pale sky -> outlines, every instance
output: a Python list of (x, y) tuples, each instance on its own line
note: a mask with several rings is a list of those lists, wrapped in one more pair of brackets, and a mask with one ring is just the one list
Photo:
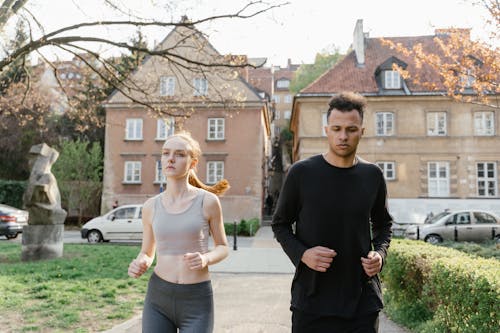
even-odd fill
[[(250, 57), (268, 57), (267, 65), (285, 65), (289, 57), (293, 63), (312, 63), (317, 52), (335, 45), (344, 53), (352, 43), (352, 34), (357, 19), (363, 19), (365, 32), (369, 32), (371, 37), (433, 35), (435, 28), (457, 27), (462, 28), (472, 28), (472, 37), (486, 39), (485, 24), (487, 13), (483, 7), (471, 5), (472, 0), (365, 0), (288, 0), (289, 4), (253, 18), (224, 20), (210, 23), (200, 27), (202, 31), (208, 34), (210, 42), (220, 53), (244, 54)], [(49, 30), (83, 21), (92, 21), (109, 17), (109, 10), (103, 9), (100, 0), (30, 0), (28, 7), (44, 26)], [(192, 19), (223, 13), (231, 13), (243, 7), (249, 1), (241, 0), (173, 0), (170, 8), (151, 10), (151, 3), (164, 3), (160, 0), (118, 0), (122, 5), (123, 10), (132, 9), (134, 14), (141, 11), (141, 15), (150, 17), (154, 15), (163, 19), (177, 21), (184, 12)], [(166, 36), (167, 31), (147, 30), (146, 34), (149, 42), (160, 41)], [(106, 31), (116, 36), (128, 36), (122, 31)], [(282, 3), (287, 1), (267, 0), (270, 4)], [(105, 31), (94, 31), (90, 34), (99, 34)]]

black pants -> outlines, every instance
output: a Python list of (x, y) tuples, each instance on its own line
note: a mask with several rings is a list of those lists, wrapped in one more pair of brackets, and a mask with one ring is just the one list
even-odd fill
[(192, 284), (177, 284), (166, 281), (162, 279), (153, 273), (149, 282), (143, 311), (142, 322), (142, 333), (212, 333), (214, 324), (214, 310), (212, 286), (210, 281)]
[(334, 316), (324, 316), (302, 312), (296, 309), (292, 309), (292, 333), (378, 333), (378, 312), (368, 315), (351, 319), (347, 319)]

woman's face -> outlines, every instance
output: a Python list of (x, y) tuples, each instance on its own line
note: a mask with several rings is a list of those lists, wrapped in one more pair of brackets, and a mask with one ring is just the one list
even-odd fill
[(166, 141), (162, 149), (162, 153), (161, 162), (164, 175), (168, 178), (178, 178), (187, 177), (189, 170), (195, 167), (197, 160), (191, 157), (191, 148), (188, 142), (181, 138), (177, 137), (172, 137)]

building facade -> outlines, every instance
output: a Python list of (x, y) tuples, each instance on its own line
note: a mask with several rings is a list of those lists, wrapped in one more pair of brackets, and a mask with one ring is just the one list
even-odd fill
[[(329, 98), (342, 91), (354, 91), (366, 96), (368, 103), (364, 118), (365, 132), (358, 149), (358, 154), (363, 158), (378, 165), (383, 170), (388, 186), (389, 208), (396, 221), (407, 222), (421, 222), (430, 211), (435, 213), (444, 209), (479, 208), (500, 213), (499, 173), (500, 169), (500, 116), (498, 108), (477, 104), (459, 102), (449, 97), (441, 90), (430, 90), (410, 80), (404, 80), (393, 65), (401, 66), (410, 73), (417, 71), (430, 82), (434, 82), (438, 88), (441, 84), (438, 74), (425, 65), (419, 68), (411, 58), (394, 51), (379, 38), (368, 38), (362, 30), (362, 21), (358, 21), (354, 34), (353, 51), (334, 67), (298, 94), (294, 101), (291, 125), (294, 136), (294, 161), (327, 151), (327, 144), (324, 129)], [(426, 49), (437, 51), (435, 36), (386, 38), (395, 42), (411, 46), (419, 43)]]
[[(221, 199), (225, 222), (256, 217), (261, 218), (263, 206), (264, 186), (267, 176), (266, 160), (268, 154), (270, 127), (268, 105), (249, 84), (228, 67), (195, 66), (181, 62), (184, 57), (202, 64), (221, 62), (222, 57), (197, 30), (187, 27), (176, 27), (157, 48), (171, 50), (180, 63), (161, 57), (148, 57), (131, 77), (124, 88), (114, 93), (106, 103), (106, 124), (102, 210), (107, 212), (116, 199), (120, 204), (141, 203), (160, 192), (167, 185), (163, 179), (160, 159), (161, 148), (167, 136), (180, 130), (187, 130), (200, 144), (203, 153), (197, 167), (197, 176), (207, 184), (213, 184), (225, 177), (232, 186)], [(141, 88), (142, 92), (127, 90), (127, 85)], [(136, 102), (145, 100), (148, 105)]]
[[(260, 91), (263, 97), (268, 98), (271, 103), (272, 108), (271, 125), (271, 145), (269, 148), (271, 152), (268, 163), (269, 175), (269, 180), (266, 185), (266, 195), (272, 196), (272, 203), (277, 201), (284, 177), (284, 173), (291, 162), (289, 154), (283, 144), (283, 140), (281, 134), (283, 130), (289, 129), (291, 114), (293, 103), (293, 94), (290, 90), (290, 84), (296, 71), (301, 66), (297, 64), (292, 64), (291, 59), (288, 59), (286, 67), (276, 66), (261, 66), (257, 68), (247, 68), (243, 71), (243, 75), (250, 84)], [(264, 64), (266, 59), (254, 59), (255, 65), (260, 65)]]

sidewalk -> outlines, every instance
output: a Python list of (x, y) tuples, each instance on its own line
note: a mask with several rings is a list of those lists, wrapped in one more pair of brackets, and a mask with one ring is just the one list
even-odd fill
[[(291, 313), (289, 309), (290, 295), (290, 286), (294, 268), (274, 238), (270, 227), (261, 227), (255, 237), (243, 239), (238, 238), (237, 244), (239, 244), (237, 250), (233, 250), (232, 239), (229, 239), (231, 250), (229, 257), (223, 261), (210, 267), (215, 304), (215, 333), (285, 333), (291, 331)], [(141, 315), (139, 314), (131, 319), (104, 332), (106, 333), (141, 333)], [(392, 322), (382, 313), (380, 317), (379, 333), (406, 333), (410, 332)]]

